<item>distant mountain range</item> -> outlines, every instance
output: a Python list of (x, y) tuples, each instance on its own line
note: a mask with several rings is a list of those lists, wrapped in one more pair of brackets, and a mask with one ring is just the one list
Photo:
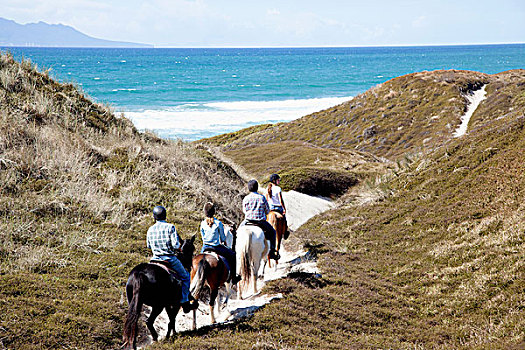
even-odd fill
[(50, 24), (43, 22), (31, 23), (23, 25), (11, 20), (0, 18), (0, 46), (63, 47), (129, 47), (140, 48), (152, 47), (154, 45), (138, 43), (113, 41), (94, 38), (80, 32), (72, 27), (60, 24)]

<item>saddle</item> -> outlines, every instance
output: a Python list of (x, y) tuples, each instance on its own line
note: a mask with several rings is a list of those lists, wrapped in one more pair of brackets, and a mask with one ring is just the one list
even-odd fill
[(214, 250), (210, 248), (206, 248), (203, 253), (205, 253), (213, 256), (218, 260), (222, 261), (225, 265), (228, 272), (228, 280), (230, 277), (230, 266), (226, 258), (223, 256), (219, 254)]
[(165, 261), (159, 260), (151, 259), (149, 263), (155, 265), (156, 265), (164, 269), (170, 276), (172, 281), (175, 281), (180, 284), (180, 282), (175, 271), (172, 269), (171, 268), (169, 263)]
[(242, 225), (251, 226), (259, 227), (259, 224), (257, 222), (245, 220)]

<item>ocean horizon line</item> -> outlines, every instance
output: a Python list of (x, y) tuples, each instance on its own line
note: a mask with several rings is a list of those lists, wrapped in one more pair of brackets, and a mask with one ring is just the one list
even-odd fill
[(437, 47), (456, 47), (489, 46), (523, 45), (525, 45), (525, 41), (523, 42), (507, 42), (485, 43), (449, 43), (427, 44), (405, 44), (371, 45), (309, 45), (305, 46), (301, 45), (285, 45), (281, 46), (265, 45), (244, 45), (207, 46), (167, 46), (151, 44), (154, 47), (129, 47), (107, 46), (34, 46), (0, 45), (0, 48), (46, 48), (55, 49), (59, 48), (70, 49), (110, 49), (133, 50), (171, 49), (294, 49), (337, 48), (414, 48)]

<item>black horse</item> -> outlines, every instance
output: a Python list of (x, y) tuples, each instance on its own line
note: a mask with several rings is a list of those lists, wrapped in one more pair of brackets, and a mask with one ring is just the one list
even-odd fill
[[(176, 316), (180, 308), (181, 290), (181, 284), (170, 275), (165, 268), (156, 264), (148, 263), (141, 263), (134, 268), (130, 273), (126, 286), (126, 291), (129, 307), (124, 326), (123, 337), (124, 343), (123, 347), (129, 348), (132, 344), (134, 350), (136, 347), (137, 324), (142, 308), (143, 304), (151, 306), (152, 310), (150, 315), (147, 320), (146, 324), (152, 335), (153, 341), (157, 341), (158, 335), (153, 326), (155, 320), (165, 307), (169, 317), (169, 321), (166, 338), (169, 338), (171, 332), (175, 333), (175, 322)], [(183, 265), (188, 271), (191, 266), (193, 253), (195, 249), (194, 245), (195, 235), (189, 239), (184, 240), (181, 247), (181, 252), (177, 256)]]

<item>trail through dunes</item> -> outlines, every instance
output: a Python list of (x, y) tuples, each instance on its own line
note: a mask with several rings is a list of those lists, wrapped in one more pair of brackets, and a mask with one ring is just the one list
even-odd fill
[[(260, 276), (264, 268), (264, 278), (259, 277), (258, 286), (259, 290), (269, 281), (285, 277), (292, 272), (303, 272), (318, 274), (316, 262), (304, 250), (293, 250), (289, 241), (283, 241), (281, 248), (281, 258), (278, 264), (271, 267), (261, 267)], [(309, 196), (295, 191), (283, 192), (283, 198), (288, 211), (287, 216), (290, 228), (294, 231), (312, 217), (327, 210), (331, 209), (334, 205), (331, 201), (323, 198)], [(230, 322), (253, 314), (256, 310), (275, 299), (283, 298), (281, 294), (266, 295), (259, 293), (253, 296), (250, 292), (244, 295), (244, 300), (237, 300), (236, 290), (235, 289), (226, 305), (216, 305), (215, 314), (218, 323)], [(185, 314), (181, 311), (177, 316), (176, 325), (176, 332), (189, 331), (192, 327), (193, 317), (192, 313)], [(210, 325), (209, 305), (201, 303), (197, 313), (197, 328)], [(164, 310), (156, 320), (155, 326), (160, 338), (164, 338), (167, 330), (168, 320), (167, 314)], [(148, 333), (137, 340), (142, 348), (152, 342), (152, 337)], [(143, 324), (150, 313), (150, 308), (146, 307), (142, 320)], [(218, 299), (223, 301), (227, 293), (223, 287)]]
[(478, 90), (474, 91), (470, 94), (466, 96), (469, 104), (468, 105), (466, 113), (461, 117), (462, 122), (454, 134), (454, 137), (458, 137), (462, 136), (466, 134), (469, 122), (472, 116), (481, 102), (486, 98), (486, 85), (484, 85)]

